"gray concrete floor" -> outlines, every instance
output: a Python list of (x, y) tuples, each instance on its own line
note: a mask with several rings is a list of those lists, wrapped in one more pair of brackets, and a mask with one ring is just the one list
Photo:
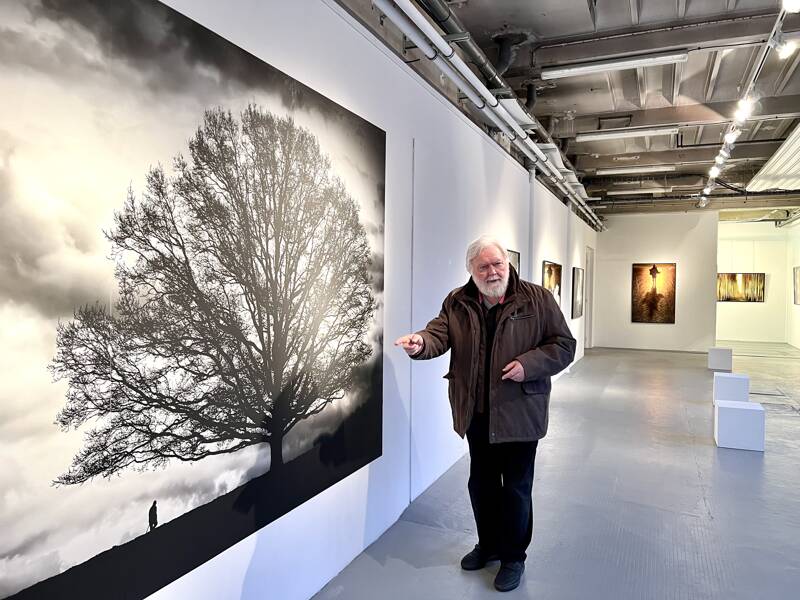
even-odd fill
[[(534, 487), (535, 527), (522, 586), (502, 597), (549, 599), (792, 599), (800, 597), (800, 414), (794, 401), (800, 398), (800, 361), (793, 357), (734, 356), (734, 371), (752, 374), (754, 388), (778, 390), (783, 394), (764, 406), (767, 410), (766, 453), (721, 449), (714, 446), (711, 397), (712, 379), (704, 354), (592, 349), (579, 364), (554, 386), (549, 434), (539, 446)], [(466, 487), (469, 460), (465, 456), (409, 507), (399, 521), (315, 596), (318, 600), (496, 598), (492, 583), (497, 563), (479, 572), (462, 572), (457, 561), (476, 541)]]

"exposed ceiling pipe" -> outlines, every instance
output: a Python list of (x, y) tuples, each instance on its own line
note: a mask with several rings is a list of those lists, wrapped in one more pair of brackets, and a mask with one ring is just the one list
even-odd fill
[[(491, 63), (471, 36), (468, 40), (460, 42), (460, 46), (467, 56), (478, 68), (484, 76), (491, 87), (496, 88), (505, 87), (505, 83), (495, 67)], [(443, 0), (420, 0), (420, 3), (426, 11), (447, 34), (458, 33), (466, 31), (458, 17)]]
[(504, 75), (513, 63), (517, 55), (517, 52), (521, 44), (527, 40), (526, 36), (519, 34), (503, 34), (495, 37), (494, 40), (498, 45), (499, 50), (496, 68), (498, 73)]
[(525, 105), (528, 111), (532, 113), (534, 109), (537, 100), (537, 96), (536, 87), (533, 83), (528, 83), (526, 87), (526, 100)]
[(519, 150), (541, 169), (546, 176), (576, 205), (595, 229), (603, 230), (604, 226), (599, 218), (580, 196), (568, 184), (565, 178), (517, 122), (456, 53), (454, 49), (413, 5), (409, 0), (373, 0), (373, 4), (379, 8), (425, 55), (438, 66), (445, 75), (453, 81), (478, 109), (483, 111), (487, 116), (512, 142)]
[[(499, 72), (492, 64), (481, 49), (470, 36), (467, 40), (458, 42), (459, 46), (464, 52), (470, 61), (474, 63), (486, 80), (490, 88), (502, 89), (509, 87)], [(436, 23), (448, 34), (463, 33), (467, 31), (458, 17), (444, 0), (418, 0), (420, 4)], [(532, 114), (530, 116), (535, 130), (544, 143), (555, 143), (546, 128)], [(574, 171), (574, 167), (562, 152), (562, 160), (567, 167)]]

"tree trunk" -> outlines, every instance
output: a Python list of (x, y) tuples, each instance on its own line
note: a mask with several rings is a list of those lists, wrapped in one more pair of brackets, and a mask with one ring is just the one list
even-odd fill
[(285, 465), (282, 454), (282, 441), (284, 436), (281, 428), (280, 430), (272, 432), (270, 440), (270, 466), (269, 473), (275, 473), (281, 471)]

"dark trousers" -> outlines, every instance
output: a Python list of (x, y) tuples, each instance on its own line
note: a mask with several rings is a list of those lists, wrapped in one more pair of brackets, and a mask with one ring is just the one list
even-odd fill
[(478, 543), (486, 554), (498, 554), (503, 562), (526, 560), (526, 550), (532, 539), (533, 516), (532, 509), (532, 487), (535, 457), (538, 441), (528, 442), (513, 442), (490, 444), (488, 414), (475, 412), (467, 433), (470, 453), (470, 474), (468, 486), (478, 533)]

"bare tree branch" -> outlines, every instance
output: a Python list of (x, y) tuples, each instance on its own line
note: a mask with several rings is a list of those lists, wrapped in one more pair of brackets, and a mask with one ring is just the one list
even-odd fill
[(78, 484), (97, 476), (109, 477), (127, 468), (142, 469), (162, 466), (172, 460), (191, 461), (265, 442), (272, 446), (272, 469), (282, 465), (281, 440), (293, 426), (343, 397), (354, 371), (372, 352), (364, 338), (375, 310), (368, 273), (370, 251), (357, 206), (333, 171), (314, 136), (288, 118), (279, 118), (251, 104), (238, 119), (220, 109), (209, 110), (189, 145), (189, 158), (175, 157), (173, 178), (159, 166), (148, 173), (145, 194), (138, 200), (131, 191), (107, 238), (113, 243), (120, 297), (113, 315), (100, 304), (78, 308), (71, 322), (58, 325), (58, 351), (50, 367), (56, 378), (69, 380), (66, 403), (56, 419), (63, 429), (92, 424), (70, 469), (56, 480), (57, 484)]

